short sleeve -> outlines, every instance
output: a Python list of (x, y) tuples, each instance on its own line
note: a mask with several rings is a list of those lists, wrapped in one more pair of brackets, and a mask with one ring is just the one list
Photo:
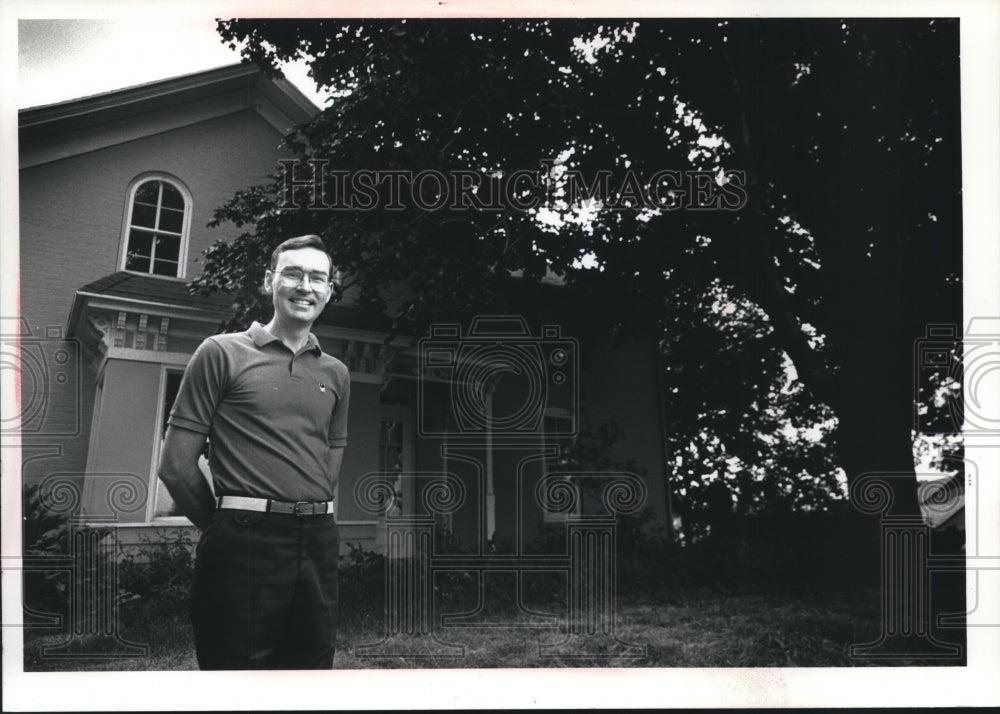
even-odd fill
[(351, 384), (349, 374), (345, 368), (342, 380), (340, 380), (340, 387), (337, 400), (330, 423), (330, 427), (328, 435), (328, 447), (333, 448), (341, 448), (346, 446), (348, 433), (347, 428)]
[(168, 419), (169, 425), (208, 435), (217, 408), (224, 394), (228, 371), (225, 356), (221, 347), (209, 337), (196, 350), (188, 364), (181, 382), (178, 393)]

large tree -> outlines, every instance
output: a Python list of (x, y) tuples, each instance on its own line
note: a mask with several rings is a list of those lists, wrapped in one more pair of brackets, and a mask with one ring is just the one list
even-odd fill
[[(961, 323), (961, 233), (958, 32), (957, 21), (874, 20), (417, 21), (220, 21), (221, 37), (270, 72), (289, 59), (306, 58), (315, 82), (332, 97), (317, 118), (288, 137), (295, 150), (348, 177), (368, 171), (436, 171), (451, 177), (468, 171), (483, 179), (461, 206), (436, 206), (436, 183), (427, 179), (416, 199), (391, 179), (378, 184), (374, 210), (318, 210), (342, 202), (344, 195), (315, 196), (302, 184), (288, 198), (285, 172), (271, 185), (240, 192), (216, 217), (248, 228), (238, 240), (211, 248), (198, 286), (237, 294), (237, 323), (260, 310), (256, 271), (273, 245), (290, 234), (308, 231), (324, 234), (359, 302), (392, 313), (398, 330), (415, 334), (432, 319), (507, 307), (529, 286), (555, 274), (589, 321), (623, 332), (646, 329), (670, 307), (695, 306), (714, 289), (763, 313), (770, 355), (785, 353), (813, 402), (829, 406), (837, 420), (837, 461), (852, 482), (867, 471), (907, 474), (893, 494), (898, 512), (917, 511), (913, 461), (914, 347), (928, 323)], [(660, 192), (661, 207), (643, 206), (643, 182), (665, 169), (696, 177), (677, 182), (675, 173), (662, 179), (687, 195)], [(510, 182), (514, 171), (546, 167), (540, 184)], [(758, 416), (729, 413), (727, 425), (734, 430)], [(686, 334), (695, 341), (700, 313), (693, 307)], [(294, 178), (311, 177), (304, 164)], [(394, 301), (391, 288), (406, 287)]]

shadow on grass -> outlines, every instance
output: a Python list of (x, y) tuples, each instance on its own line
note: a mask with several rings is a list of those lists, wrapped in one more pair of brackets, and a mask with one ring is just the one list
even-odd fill
[[(851, 645), (876, 641), (881, 627), (881, 592), (867, 580), (851, 575), (862, 571), (853, 556), (819, 557), (821, 550), (805, 538), (797, 556), (782, 556), (774, 543), (750, 550), (721, 538), (678, 550), (633, 536), (637, 543), (620, 562), (613, 638), (567, 641), (568, 575), (541, 571), (512, 581), (513, 573), (494, 572), (490, 584), (468, 572), (443, 570), (432, 575), (432, 637), (403, 639), (373, 650), (387, 633), (385, 557), (353, 548), (340, 571), (340, 627), (336, 668), (686, 667), (808, 667), (962, 665), (965, 658), (945, 661), (907, 658), (873, 660), (851, 659)], [(67, 641), (67, 635), (54, 630), (27, 630), (24, 654), (25, 671), (118, 670), (196, 670), (191, 628), (186, 613), (192, 562), (188, 545), (176, 539), (147, 552), (143, 558), (125, 558), (120, 567), (120, 598), (117, 602), (122, 640), (149, 647), (144, 656), (116, 657), (116, 641), (76, 638), (60, 658), (47, 655), (45, 650)], [(962, 612), (965, 605), (964, 573), (931, 583), (936, 613)], [(56, 612), (53, 582), (34, 582), (38, 611)], [(937, 636), (958, 644), (964, 642), (963, 630), (934, 628)], [(590, 622), (590, 631), (604, 631), (603, 623)], [(617, 656), (579, 656), (596, 652)]]
[[(510, 610), (488, 612), (490, 626), (447, 626), (439, 619), (433, 633), (438, 643), (453, 646), (453, 657), (429, 651), (424, 655), (390, 656), (361, 656), (363, 646), (382, 641), (385, 625), (368, 617), (355, 619), (350, 611), (343, 611), (335, 667), (344, 669), (379, 668), (655, 667), (836, 667), (868, 664), (850, 658), (850, 644), (873, 640), (879, 629), (878, 613), (857, 603), (781, 596), (719, 594), (707, 591), (691, 593), (664, 604), (650, 600), (622, 602), (618, 608), (617, 635), (620, 640), (643, 647), (642, 656), (547, 656), (546, 646), (556, 645), (566, 639), (567, 623), (559, 612), (552, 626), (538, 626), (538, 619)], [(184, 615), (160, 616), (137, 607), (122, 632), (123, 639), (149, 647), (147, 656), (113, 658), (116, 643), (92, 638), (73, 641), (80, 657), (64, 656), (57, 659), (43, 655), (41, 650), (67, 641), (66, 635), (27, 633), (25, 648), (25, 671), (174, 670), (197, 670), (190, 626)], [(914, 663), (903, 660), (878, 665)]]
[[(190, 623), (184, 615), (155, 613), (144, 608), (142, 613), (133, 613), (134, 620), (122, 628), (119, 638), (103, 636), (72, 636), (68, 633), (42, 630), (25, 632), (24, 671), (165, 671), (196, 670), (197, 666)], [(143, 647), (145, 653), (135, 653), (135, 646)], [(129, 656), (119, 656), (122, 651), (132, 652)]]

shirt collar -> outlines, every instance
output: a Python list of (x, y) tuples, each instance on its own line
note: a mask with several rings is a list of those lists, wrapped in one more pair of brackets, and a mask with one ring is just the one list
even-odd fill
[[(279, 338), (274, 335), (265, 329), (263, 325), (255, 321), (250, 327), (247, 332), (257, 347), (262, 348), (266, 345), (272, 342), (280, 342)], [(322, 349), (319, 344), (317, 339), (313, 333), (309, 333), (306, 346), (303, 351), (309, 350), (314, 352), (318, 355), (322, 354)]]

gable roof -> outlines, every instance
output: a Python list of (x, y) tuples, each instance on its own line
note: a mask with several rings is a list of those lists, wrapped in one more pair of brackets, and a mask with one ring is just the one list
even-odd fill
[(268, 76), (253, 65), (237, 64), (143, 84), (63, 102), (20, 110), (18, 114), (20, 167), (25, 168), (186, 126), (210, 119), (251, 109), (282, 134), (312, 118), (320, 109), (286, 79)]

